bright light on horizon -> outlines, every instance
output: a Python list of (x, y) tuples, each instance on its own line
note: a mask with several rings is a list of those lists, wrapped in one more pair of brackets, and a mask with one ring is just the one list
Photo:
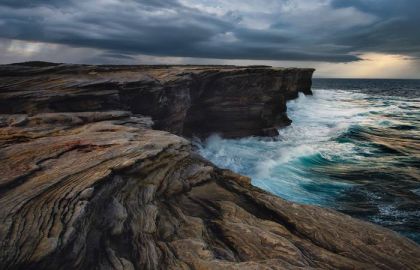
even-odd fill
[(42, 61), (59, 62), (82, 64), (176, 64), (210, 64), (233, 65), (267, 65), (279, 67), (316, 68), (314, 78), (395, 78), (420, 79), (420, 60), (403, 55), (376, 53), (360, 53), (359, 56), (362, 60), (344, 63), (336, 63), (305, 61), (278, 61), (256, 60), (237, 60), (202, 58), (180, 57), (154, 56), (137, 54), (128, 59), (120, 59), (117, 61), (113, 58), (107, 61), (103, 61), (106, 52), (102, 50), (91, 48), (76, 48), (58, 44), (17, 40), (11, 40), (7, 43), (0, 42), (0, 53), (7, 56), (1, 59), (1, 64), (38, 60)]
[(316, 76), (321, 77), (333, 77), (356, 78), (420, 78), (417, 67), (419, 66), (419, 61), (415, 59), (402, 55), (385, 54), (377, 53), (364, 53), (359, 56), (363, 60), (346, 63), (323, 63), (318, 66)]

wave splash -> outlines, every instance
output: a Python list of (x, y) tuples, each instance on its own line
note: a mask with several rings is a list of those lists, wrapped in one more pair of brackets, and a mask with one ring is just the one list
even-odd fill
[(292, 125), (279, 131), (280, 135), (275, 138), (263, 138), (223, 139), (215, 134), (203, 142), (196, 141), (199, 153), (217, 165), (251, 177), (254, 185), (289, 200), (301, 203), (319, 205), (333, 208), (356, 217), (375, 222), (400, 232), (416, 241), (420, 242), (420, 195), (420, 137), (419, 132), (420, 98), (376, 95), (359, 91), (335, 90), (321, 90), (314, 90), (314, 96), (299, 95), (299, 98), (288, 103), (288, 115), (293, 121)]

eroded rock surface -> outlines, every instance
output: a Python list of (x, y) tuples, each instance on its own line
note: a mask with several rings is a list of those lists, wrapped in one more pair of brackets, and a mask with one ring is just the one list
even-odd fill
[(420, 249), (415, 243), (391, 231), (330, 210), (287, 202), (252, 186), (249, 179), (226, 170), (221, 170), (192, 152), (190, 143), (182, 138), (164, 131), (151, 130), (151, 119), (127, 112), (104, 112), (23, 114), (1, 116), (0, 151), (0, 269), (417, 269), (420, 264)]
[(299, 90), (310, 94), (310, 70), (221, 67), (139, 67), (54, 65), (44, 64), (42, 66), (12, 65), (0, 67), (0, 211), (0, 269), (420, 269), (420, 249), (418, 245), (394, 232), (327, 209), (290, 203), (252, 186), (248, 178), (216, 167), (193, 152), (189, 140), (165, 131), (153, 130), (152, 126), (185, 135), (197, 134), (205, 136), (209, 131), (220, 131), (226, 136), (237, 136), (261, 134), (272, 135), (275, 128), (289, 122), (285, 113), (285, 100), (296, 97)]
[(28, 65), (0, 65), (0, 113), (78, 112), (89, 111), (126, 110), (139, 114), (152, 116), (156, 128), (166, 130), (179, 135), (196, 136), (206, 136), (215, 131), (226, 137), (241, 137), (250, 135), (271, 136), (276, 133), (276, 128), (291, 124), (286, 114), (286, 100), (297, 97), (298, 92), (311, 93), (311, 80), (314, 69), (275, 69), (268, 67), (200, 66), (117, 66), (49, 65), (36, 66)]

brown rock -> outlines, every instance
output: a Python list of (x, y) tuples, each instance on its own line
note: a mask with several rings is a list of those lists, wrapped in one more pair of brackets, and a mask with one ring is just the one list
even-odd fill
[(261, 136), (274, 134), (264, 131), (288, 125), (291, 123), (286, 114), (286, 101), (297, 97), (299, 91), (310, 95), (313, 69), (276, 69), (268, 67), (203, 66), (116, 66), (52, 65), (33, 63), (0, 66), (0, 113), (15, 114), (30, 114), (48, 112), (72, 112), (126, 110), (136, 114), (150, 115), (155, 123), (155, 128), (165, 130), (180, 135), (205, 137), (211, 133), (216, 132), (226, 137), (240, 137), (254, 135)]
[(287, 202), (252, 186), (249, 178), (217, 168), (191, 151), (190, 142), (170, 133), (150, 129), (150, 119), (125, 112), (51, 113), (31, 115), (2, 115), (0, 132), (0, 269), (310, 269), (417, 269), (420, 264), (420, 247), (413, 242), (389, 230), (330, 210)]
[(203, 136), (215, 131), (229, 137), (251, 135), (276, 135), (276, 128), (291, 123), (285, 112), (286, 100), (296, 97), (299, 90), (309, 95), (312, 70), (204, 66), (200, 67), (51, 65), (36, 62), (28, 64), (0, 66), (0, 155), (0, 269), (417, 269), (420, 264), (420, 249), (417, 244), (391, 231), (330, 210), (287, 202), (252, 186), (249, 178), (216, 167), (193, 152), (187, 140), (164, 131), (152, 130), (152, 119), (138, 114), (150, 115), (156, 122), (155, 127), (185, 135), (197, 134)]

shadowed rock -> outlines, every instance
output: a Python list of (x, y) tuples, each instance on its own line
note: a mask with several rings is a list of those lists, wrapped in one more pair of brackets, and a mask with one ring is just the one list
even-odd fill
[(226, 137), (240, 137), (252, 135), (267, 136), (277, 135), (276, 129), (291, 123), (286, 114), (286, 100), (297, 97), (299, 91), (310, 95), (311, 79), (314, 69), (275, 69), (267, 67), (199, 66), (113, 66), (53, 65), (24, 63), (19, 65), (8, 65), (0, 66), (0, 113), (76, 112), (114, 110), (128, 110), (134, 113), (152, 116), (156, 128), (166, 130), (179, 135), (188, 135), (206, 136), (215, 131)]
[(391, 231), (330, 210), (287, 202), (252, 186), (249, 179), (226, 170), (221, 170), (192, 152), (189, 141), (169, 133), (150, 129), (150, 118), (133, 116), (126, 112), (92, 112), (88, 113), (47, 113), (30, 116), (24, 115), (3, 115), (0, 139), (0, 206), (0, 269), (263, 269), (308, 269), (312, 268), (333, 269), (416, 269), (420, 263), (420, 249), (415, 243)]
[[(160, 127), (183, 134), (187, 131), (205, 134), (209, 131), (198, 121), (201, 108), (211, 115), (217, 103), (238, 93), (235, 87), (251, 87), (254, 80), (258, 83), (254, 91), (265, 89), (284, 89), (266, 85), (275, 85), (280, 71), (258, 68), (254, 69), (209, 67), (196, 70), (192, 67), (147, 67), (145, 72), (132, 71), (143, 67), (105, 67), (53, 65), (40, 65), (44, 67), (12, 66), (3, 67), (0, 96), (1, 110), (5, 113), (0, 118), (0, 269), (417, 269), (420, 264), (420, 249), (417, 244), (387, 229), (323, 208), (290, 203), (252, 186), (249, 178), (216, 167), (193, 152), (188, 140), (165, 131), (153, 130), (152, 118), (137, 114), (142, 110), (159, 122)], [(184, 88), (198, 80), (217, 87), (201, 87), (208, 96), (199, 92), (184, 94)], [(218, 108), (229, 118), (238, 115), (228, 110), (240, 103), (230, 101)], [(229, 136), (237, 127), (227, 130), (227, 121), (219, 124), (209, 123), (211, 128), (223, 130)], [(298, 88), (295, 81), (283, 95), (284, 99), (294, 97)], [(250, 116), (249, 125), (236, 135), (249, 134), (251, 124), (262, 120)], [(272, 124), (263, 127), (270, 136)], [(243, 104), (254, 106), (251, 100), (246, 99)], [(191, 100), (200, 100), (204, 105), (199, 106)], [(245, 90), (245, 97), (252, 95), (252, 91)], [(133, 81), (133, 90), (127, 90), (131, 84), (127, 81)], [(150, 94), (152, 101), (147, 102), (146, 94)], [(186, 109), (182, 106), (183, 102), (190, 102)], [(222, 94), (221, 86), (226, 86), (226, 92)], [(282, 117), (277, 111), (272, 117)], [(154, 103), (157, 96), (163, 99)], [(124, 107), (129, 111), (115, 110)], [(247, 76), (255, 78), (247, 81)]]

